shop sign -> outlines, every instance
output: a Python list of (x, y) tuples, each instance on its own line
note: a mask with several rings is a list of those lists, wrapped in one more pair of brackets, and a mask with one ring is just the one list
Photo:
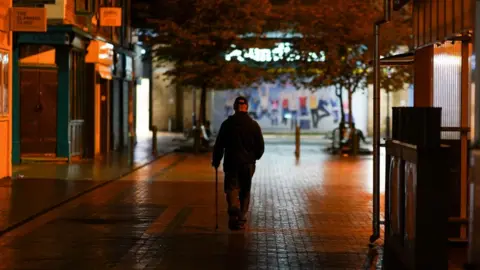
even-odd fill
[(4, 32), (8, 32), (10, 31), (9, 22), (9, 1), (7, 0), (0, 0), (0, 31)]
[(46, 32), (47, 28), (47, 24), (46, 9), (44, 8), (13, 7), (11, 14), (11, 31), (20, 32)]
[(100, 26), (105, 26), (118, 27), (122, 25), (122, 10), (121, 8), (113, 7), (106, 7), (104, 8), (100, 8)]

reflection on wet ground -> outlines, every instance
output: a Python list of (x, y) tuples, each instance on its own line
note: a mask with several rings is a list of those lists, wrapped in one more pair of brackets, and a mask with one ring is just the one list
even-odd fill
[[(215, 232), (215, 179), (208, 155), (194, 155), (171, 154), (119, 180), (97, 189), (50, 212), (0, 237), (0, 269), (246, 269), (376, 269), (367, 265), (376, 261), (369, 261), (368, 239), (371, 233), (372, 190), (371, 183), (371, 158), (346, 158), (326, 156), (317, 146), (307, 146), (302, 149), (302, 155), (297, 165), (293, 152), (293, 146), (269, 145), (264, 157), (258, 164), (253, 187), (253, 198), (248, 226), (244, 232), (230, 232), (226, 225), (227, 215), (222, 195), (220, 199), (219, 229)], [(20, 210), (11, 206), (13, 212)], [(14, 204), (29, 204), (25, 201)], [(44, 196), (57, 196), (53, 193)]]

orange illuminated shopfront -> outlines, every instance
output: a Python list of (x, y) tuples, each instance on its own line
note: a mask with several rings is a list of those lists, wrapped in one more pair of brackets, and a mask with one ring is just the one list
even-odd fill
[(11, 134), (12, 127), (11, 102), (12, 104), (11, 94), (12, 90), (11, 85), (11, 44), (12, 37), (8, 27), (8, 13), (11, 6), (11, 0), (0, 0), (0, 27), (0, 179), (11, 176), (12, 172), (11, 163), (11, 152), (12, 138)]

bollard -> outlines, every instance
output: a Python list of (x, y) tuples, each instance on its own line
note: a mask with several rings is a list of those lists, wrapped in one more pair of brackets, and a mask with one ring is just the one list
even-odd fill
[(352, 138), (351, 136), (352, 142), (352, 155), (354, 156), (358, 155), (359, 147), (359, 138), (357, 132), (357, 131), (354, 127), (351, 132), (352, 132)]
[(156, 155), (157, 153), (157, 130), (158, 130), (156, 126), (152, 126), (152, 154)]
[(299, 158), (300, 156), (300, 128), (297, 124), (295, 131), (295, 154), (296, 158)]

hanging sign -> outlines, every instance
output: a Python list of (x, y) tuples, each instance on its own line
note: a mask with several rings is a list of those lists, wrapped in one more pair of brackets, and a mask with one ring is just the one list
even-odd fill
[(122, 25), (122, 10), (121, 8), (113, 7), (103, 7), (105, 8), (100, 8), (100, 26), (105, 26), (118, 27)]
[(13, 7), (11, 10), (11, 31), (20, 32), (47, 32), (47, 23), (46, 8), (39, 8), (17, 7)]

